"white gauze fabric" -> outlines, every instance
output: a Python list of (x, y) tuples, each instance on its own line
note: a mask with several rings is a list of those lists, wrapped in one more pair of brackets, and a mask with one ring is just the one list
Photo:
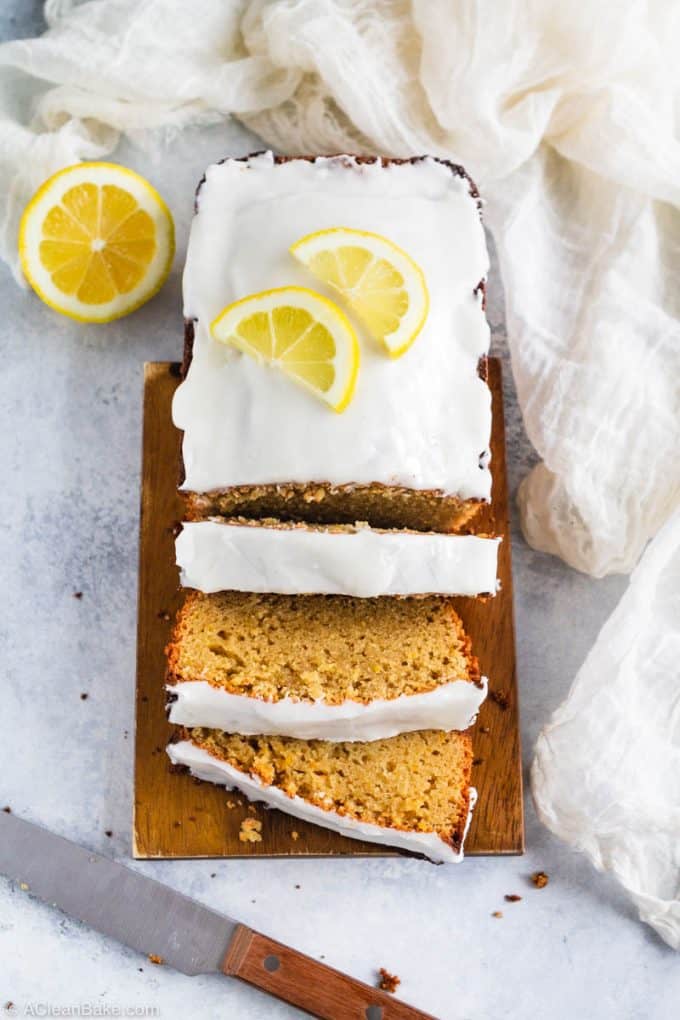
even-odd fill
[(569, 695), (540, 736), (532, 771), (532, 786), (539, 817), (556, 834), (586, 854), (598, 869), (612, 872), (635, 902), (641, 918), (651, 924), (669, 945), (680, 950), (680, 515), (678, 511), (651, 543), (632, 576), (630, 586), (602, 631), (578, 674)]
[[(503, 276), (512, 364), (527, 431), (542, 460), (519, 490), (523, 527), (530, 543), (595, 576), (632, 569), (646, 544), (680, 503), (680, 289), (680, 148), (678, 129), (680, 6), (663, 0), (603, 0), (598, 4), (566, 4), (557, 0), (224, 0), (47, 0), (48, 33), (0, 47), (0, 192), (5, 200), (0, 252), (16, 271), (16, 233), (20, 212), (33, 190), (48, 174), (81, 158), (100, 158), (113, 151), (122, 132), (162, 154), (155, 182), (172, 193), (174, 168), (167, 144), (186, 125), (210, 125), (234, 114), (276, 148), (285, 153), (365, 152), (399, 156), (428, 153), (463, 162), (481, 186)], [(677, 620), (669, 614), (680, 592), (676, 523), (659, 535), (634, 577), (630, 593), (604, 631), (567, 704), (540, 745), (533, 788), (543, 819), (603, 866), (612, 868), (666, 940), (678, 945), (678, 809), (671, 776), (678, 773)], [(611, 774), (610, 762), (623, 763), (630, 786)], [(568, 775), (579, 792), (578, 804), (569, 797)]]
[(631, 569), (647, 542), (680, 501), (680, 293), (673, 276), (680, 254), (680, 148), (676, 135), (678, 122), (680, 7), (661, 0), (564, 5), (560, 0), (457, 0), (191, 0), (48, 0), (45, 9), (50, 29), (41, 39), (13, 41), (0, 48), (0, 191), (6, 198), (0, 253), (16, 268), (16, 231), (21, 208), (46, 175), (81, 158), (100, 158), (113, 150), (122, 132), (157, 146), (186, 124), (207, 124), (234, 113), (280, 151), (313, 153), (348, 150), (397, 155), (429, 153), (463, 162), (482, 186), (504, 280), (512, 363), (527, 431), (542, 460), (519, 490), (523, 525), (528, 542), (595, 576)]

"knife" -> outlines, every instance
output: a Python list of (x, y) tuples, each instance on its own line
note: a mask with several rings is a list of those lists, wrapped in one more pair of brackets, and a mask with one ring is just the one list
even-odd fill
[(0, 873), (20, 883), (20, 888), (106, 935), (185, 974), (194, 975), (217, 972), (243, 980), (324, 1020), (435, 1020), (431, 1016), (256, 931), (114, 861), (91, 851), (10, 813), (0, 812)]

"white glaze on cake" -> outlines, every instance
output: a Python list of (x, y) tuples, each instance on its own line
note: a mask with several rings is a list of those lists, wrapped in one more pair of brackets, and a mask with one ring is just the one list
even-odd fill
[[(480, 298), (473, 292), (488, 270), (488, 256), (476, 201), (469, 193), (469, 182), (432, 158), (405, 165), (356, 164), (346, 157), (275, 164), (270, 153), (243, 161), (231, 160), (209, 167), (198, 197), (184, 276), (185, 316), (196, 320), (193, 356), (188, 376), (174, 395), (173, 420), (183, 432), (184, 490), (203, 492), (237, 485), (325, 481), (335, 485), (379, 483), (440, 491), (465, 498), (489, 499), (491, 480), (486, 460), (480, 468), (480, 456), (488, 449), (491, 423), (490, 392), (477, 373), (478, 358), (488, 351), (489, 333)], [(208, 325), (227, 304), (254, 292), (290, 284), (310, 287), (338, 300), (289, 255), (289, 245), (310, 232), (341, 225), (380, 233), (406, 250), (424, 270), (430, 295), (430, 312), (422, 332), (405, 356), (392, 360), (360, 330), (361, 366), (354, 400), (339, 416), (276, 370), (211, 339)]]
[(465, 730), (473, 723), (487, 692), (487, 679), (482, 677), (480, 685), (464, 680), (457, 680), (441, 685), (426, 693), (400, 696), (392, 699), (376, 699), (367, 703), (349, 700), (339, 705), (329, 705), (322, 700), (304, 701), (288, 698), (272, 701), (231, 693), (204, 680), (186, 681), (166, 687), (176, 698), (170, 706), (169, 721), (189, 727), (206, 727), (245, 735), (272, 734), (299, 738), (347, 742), (383, 739), (402, 733), (428, 729), (449, 730)]
[[(182, 741), (168, 746), (167, 752), (173, 764), (188, 766), (190, 773), (200, 779), (238, 790), (250, 800), (264, 803), (302, 820), (311, 822), (333, 830), (347, 837), (395, 847), (424, 855), (436, 863), (459, 863), (463, 857), (463, 850), (456, 852), (435, 833), (405, 831), (371, 824), (318, 807), (297, 796), (291, 797), (276, 787), (263, 784), (258, 777), (244, 772), (213, 756), (190, 741)], [(468, 830), (477, 795), (475, 789), (471, 787), (469, 809), (464, 836)]]
[(252, 526), (214, 521), (185, 523), (176, 541), (176, 557), (182, 585), (208, 593), (229, 590), (260, 593), (269, 592), (284, 594), (338, 594), (365, 598), (383, 595), (402, 596), (425, 594), (464, 595), (495, 594), (497, 587), (497, 556), (500, 539), (440, 534), (374, 530), (364, 525), (345, 531), (300, 527)]

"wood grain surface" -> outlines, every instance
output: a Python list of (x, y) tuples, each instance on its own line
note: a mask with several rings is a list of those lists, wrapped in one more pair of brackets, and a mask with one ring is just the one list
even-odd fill
[(321, 962), (239, 924), (222, 965), (224, 974), (239, 978), (323, 1020), (357, 1020), (374, 1017), (378, 1020), (435, 1020), (435, 1018), (381, 990), (373, 988)]
[[(350, 839), (258, 805), (249, 808), (243, 797), (171, 772), (165, 749), (172, 731), (165, 714), (164, 650), (181, 597), (174, 555), (174, 531), (183, 511), (176, 491), (180, 437), (170, 421), (171, 398), (179, 382), (179, 366), (173, 363), (150, 363), (145, 366), (143, 455), (139, 581), (135, 782), (133, 849), (135, 858), (290, 856), (396, 856), (400, 851)], [(493, 398), (494, 422), (492, 440), (493, 499), (476, 530), (503, 534), (499, 560), (500, 593), (491, 600), (456, 598), (456, 607), (470, 635), (483, 672), (490, 680), (490, 695), (482, 707), (473, 732), (475, 755), (473, 782), (480, 794), (465, 847), (466, 855), (520, 854), (524, 848), (522, 785), (515, 650), (502, 390), (500, 364), (491, 358), (489, 380)], [(247, 816), (262, 820), (262, 842), (239, 842), (240, 825)]]

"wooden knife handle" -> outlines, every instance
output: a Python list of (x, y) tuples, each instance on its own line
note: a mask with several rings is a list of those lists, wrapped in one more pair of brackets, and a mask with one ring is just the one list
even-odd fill
[(225, 974), (239, 978), (323, 1020), (435, 1020), (431, 1016), (318, 961), (242, 925), (238, 925), (222, 964), (222, 969)]

